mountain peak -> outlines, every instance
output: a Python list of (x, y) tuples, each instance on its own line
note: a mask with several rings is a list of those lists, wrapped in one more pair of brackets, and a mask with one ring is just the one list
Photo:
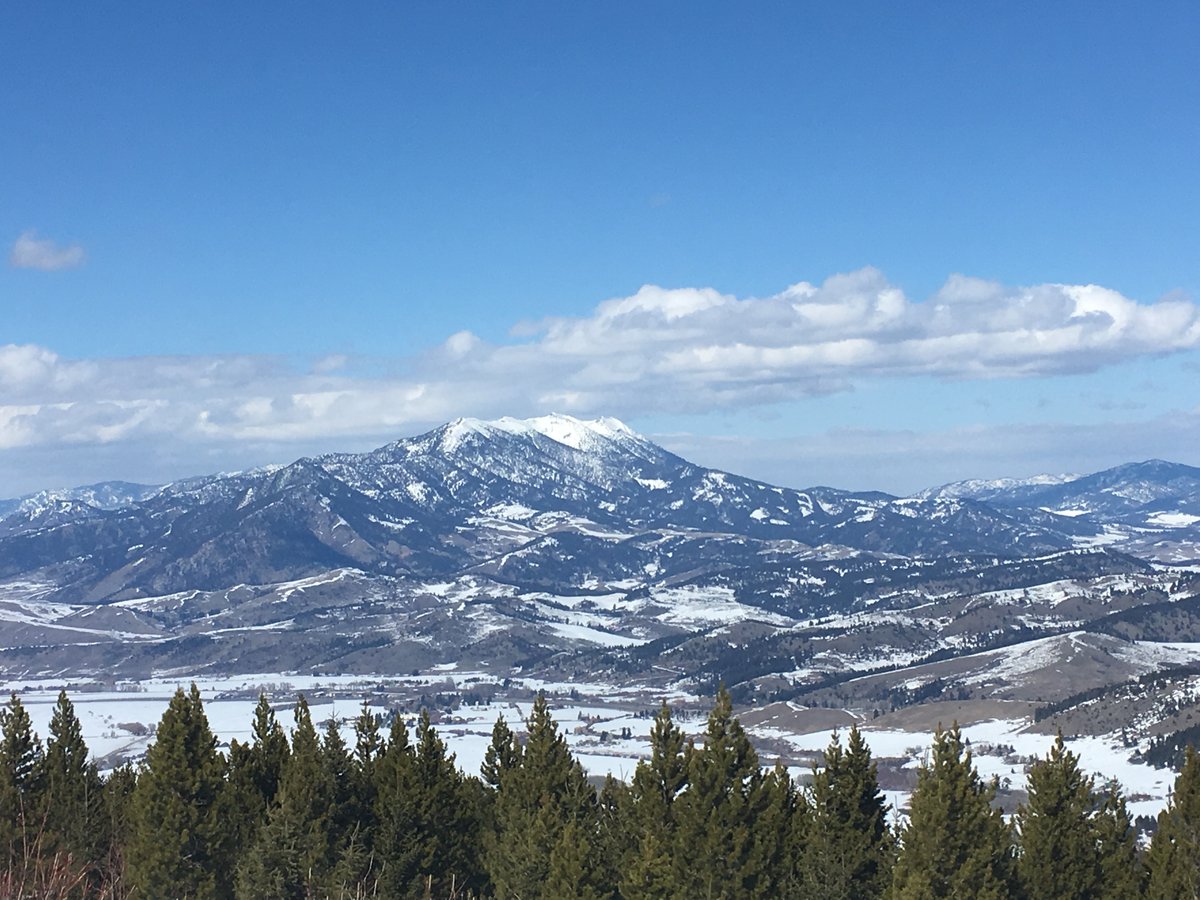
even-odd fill
[(591, 420), (580, 419), (569, 415), (554, 413), (526, 419), (504, 417), (492, 421), (467, 417), (456, 419), (442, 428), (439, 442), (442, 449), (450, 453), (473, 435), (489, 438), (504, 434), (526, 437), (540, 435), (577, 450), (593, 449), (598, 443), (638, 437), (636, 433), (621, 421), (611, 417), (603, 417)]

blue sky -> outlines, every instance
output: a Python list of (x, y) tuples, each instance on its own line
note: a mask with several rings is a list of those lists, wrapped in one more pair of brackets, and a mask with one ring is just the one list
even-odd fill
[(696, 460), (786, 484), (908, 490), (950, 479), (1086, 470), (1154, 455), (1200, 464), (1199, 208), (1200, 6), (1194, 3), (916, 4), (191, 4), (111, 3), (1, 6), (0, 243), (0, 496), (108, 478), (154, 481), (336, 449), (364, 449), (460, 415), (613, 414)]

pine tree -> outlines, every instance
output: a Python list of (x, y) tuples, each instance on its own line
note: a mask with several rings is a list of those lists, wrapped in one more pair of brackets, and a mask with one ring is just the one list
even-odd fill
[(637, 849), (637, 853), (627, 865), (620, 882), (620, 893), (623, 900), (662, 900), (676, 896), (677, 885), (671, 845), (662, 841), (651, 829), (642, 835)]
[(825, 752), (824, 768), (814, 770), (809, 809), (808, 829), (805, 837), (801, 867), (805, 885), (803, 896), (833, 900), (867, 900), (883, 896), (890, 884), (893, 843), (887, 824), (887, 806), (879, 789), (876, 766), (858, 728), (853, 726), (845, 750), (836, 732)]
[(126, 848), (132, 843), (134, 831), (134, 799), (137, 782), (137, 772), (131, 764), (127, 763), (110, 772), (103, 782), (103, 806), (105, 821), (104, 833), (108, 841), (104, 851), (102, 874), (103, 884), (109, 887), (113, 896), (124, 896), (124, 887), (128, 882), (126, 863)]
[(964, 746), (957, 725), (949, 730), (937, 729), (930, 761), (920, 769), (907, 823), (902, 831), (900, 852), (894, 867), (892, 900), (922, 900), (945, 897), (970, 897), (976, 900), (1005, 900), (1013, 895), (1014, 838), (1000, 811), (992, 807), (996, 786), (982, 783)]
[(527, 723), (528, 736), (518, 764), (501, 775), (494, 805), (494, 835), (488, 845), (488, 871), (498, 900), (552, 898), (546, 887), (553, 855), (569, 822), (574, 824), (573, 847), (587, 849), (580, 858), (582, 875), (578, 889), (605, 891), (603, 868), (593, 847), (597, 830), (597, 797), (552, 719), (544, 695), (538, 695)]
[(225, 764), (217, 749), (195, 684), (188, 693), (178, 689), (158, 725), (155, 742), (150, 746), (133, 798), (133, 831), (128, 850), (129, 876), (140, 897), (187, 897), (199, 900), (229, 896), (231, 866), (227, 832), (221, 819), (218, 801), (222, 790)]
[(1144, 895), (1146, 884), (1146, 870), (1139, 852), (1137, 834), (1118, 784), (1114, 781), (1108, 784), (1094, 822), (1101, 876), (1097, 896), (1101, 900), (1136, 900)]
[(109, 841), (102, 782), (96, 767), (91, 761), (74, 708), (64, 691), (59, 694), (52, 718), (40, 775), (43, 792), (44, 843), (48, 852), (67, 855), (77, 868), (89, 870), (89, 883), (96, 886)]
[(651, 757), (639, 761), (628, 789), (625, 793), (626, 811), (608, 816), (623, 819), (608, 825), (608, 831), (626, 834), (625, 844), (619, 848), (620, 856), (618, 866), (623, 897), (667, 896), (674, 884), (671, 856), (676, 836), (674, 805), (678, 796), (687, 784), (686, 742), (682, 732), (674, 722), (669, 708), (664, 701), (655, 719), (650, 733)]
[(506, 723), (501, 713), (494, 724), (491, 741), (486, 751), (481, 771), (484, 782), (493, 788), (498, 788), (505, 774), (517, 766), (520, 760), (521, 748), (514, 735)]
[(588, 831), (578, 820), (570, 820), (562, 827), (552, 852), (546, 881), (541, 896), (558, 900), (602, 900), (611, 894), (598, 884), (594, 873), (595, 857)]
[(763, 776), (754, 805), (756, 811), (751, 826), (751, 843), (745, 872), (754, 873), (750, 896), (775, 899), (786, 897), (794, 880), (794, 868), (792, 831), (797, 810), (798, 794), (787, 771), (781, 764), (777, 765)]
[(1016, 819), (1020, 835), (1021, 855), (1018, 861), (1018, 872), (1027, 900), (1089, 900), (1099, 894), (1101, 872), (1093, 814), (1093, 781), (1080, 770), (1077, 756), (1065, 748), (1060, 731), (1046, 758), (1034, 764), (1028, 772), (1028, 800), (1017, 812)]
[(380, 731), (381, 717), (372, 711), (365, 699), (354, 724), (355, 746), (351, 769), (351, 776), (361, 832), (360, 843), (369, 844), (368, 837), (375, 827), (375, 809), (377, 797), (377, 768), (387, 746)]
[(733, 716), (730, 694), (722, 687), (708, 719), (703, 747), (698, 749), (689, 744), (687, 786), (675, 802), (677, 828), (675, 846), (677, 896), (691, 898), (743, 898), (769, 895), (769, 874), (755, 866), (752, 827), (767, 801), (757, 755), (739, 722)]
[(327, 721), (321, 744), (321, 760), (324, 780), (329, 785), (329, 827), (332, 849), (335, 856), (340, 855), (351, 834), (356, 830), (362, 817), (356, 789), (354, 763), (335, 719), (331, 718)]
[(1158, 816), (1158, 828), (1152, 839), (1148, 855), (1149, 880), (1146, 896), (1150, 900), (1177, 900), (1200, 897), (1200, 755), (1190, 745), (1186, 750), (1184, 764), (1177, 778), (1167, 808)]
[(242, 900), (302, 900), (316, 892), (330, 874), (335, 863), (330, 831), (331, 788), (323, 768), (320, 744), (306, 700), (302, 695), (295, 706), (295, 724), (290, 755), (282, 773), (276, 801), (253, 847), (237, 871), (237, 896)]
[(447, 896), (451, 890), (478, 892), (484, 884), (480, 858), (480, 828), (477, 801), (431, 723), (428, 711), (423, 709), (418, 721), (415, 745), (409, 750), (406, 731), (396, 731), (381, 766), (383, 776), (379, 792), (379, 829), (375, 845), (383, 866), (381, 884), (385, 895), (397, 897), (422, 897), (427, 890), (435, 896)]
[(652, 727), (650, 736), (651, 752), (649, 759), (639, 761), (631, 783), (633, 799), (643, 826), (658, 826), (669, 832), (673, 816), (673, 807), (676, 799), (687, 783), (687, 762), (684, 754), (686, 742), (682, 732), (673, 721), (669, 707), (663, 702)]
[(32, 857), (41, 827), (42, 803), (41, 775), (43, 752), (41, 742), (33, 731), (30, 717), (16, 694), (12, 693), (7, 707), (0, 710), (0, 873), (16, 865), (30, 865), (36, 862)]
[(290, 753), (287, 737), (277, 719), (265, 694), (260, 694), (254, 713), (252, 729), (252, 751), (249, 761), (249, 773), (261, 802), (263, 811), (274, 803)]
[(227, 784), (223, 806), (225, 819), (235, 850), (235, 866), (240, 867), (246, 863), (246, 856), (256, 845), (260, 829), (266, 824), (268, 812), (274, 805), (283, 771), (290, 754), (287, 737), (265, 695), (260, 693), (252, 724), (252, 742), (247, 745), (233, 739), (229, 750)]

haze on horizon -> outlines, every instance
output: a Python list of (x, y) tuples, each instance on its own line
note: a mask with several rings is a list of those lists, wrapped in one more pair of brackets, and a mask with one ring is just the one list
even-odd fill
[(461, 416), (611, 415), (694, 461), (789, 486), (829, 485), (903, 493), (956, 479), (1090, 471), (1149, 456), (1200, 465), (1200, 278), (1197, 274), (1200, 110), (1192, 68), (1200, 50), (1200, 7), (1177, 1), (1146, 10), (1091, 2), (1018, 10), (869, 4), (847, 9), (658, 4), (651, 9), (551, 5), (292, 8), (277, 4), (188, 7), (8, 7), (0, 11), (0, 53), (8, 62), (1, 166), (0, 497), (109, 479), (155, 482), (337, 450), (363, 450)]

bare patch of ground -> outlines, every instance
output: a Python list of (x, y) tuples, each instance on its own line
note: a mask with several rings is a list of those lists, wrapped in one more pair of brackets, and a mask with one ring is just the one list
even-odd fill
[(1024, 701), (990, 700), (964, 700), (960, 701), (934, 701), (885, 714), (871, 721), (871, 727), (918, 732), (931, 732), (939, 726), (949, 728), (956, 722), (961, 726), (989, 720), (1031, 718), (1037, 704)]

